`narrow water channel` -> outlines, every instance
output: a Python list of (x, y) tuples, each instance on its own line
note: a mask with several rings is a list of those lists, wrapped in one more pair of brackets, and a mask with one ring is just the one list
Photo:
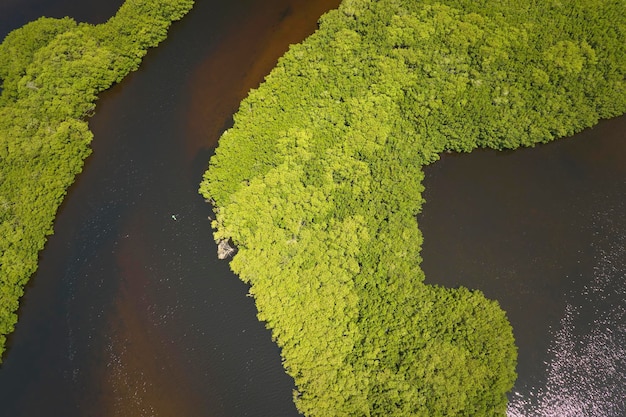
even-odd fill
[(418, 221), (424, 234), (423, 265), (427, 282), (453, 287), (462, 286), (482, 290), (489, 298), (498, 300), (511, 321), (519, 350), (518, 380), (510, 397), (509, 417), (624, 417), (626, 409), (626, 116), (606, 121), (573, 137), (530, 149), (502, 152), (482, 150), (466, 155), (450, 154), (426, 168), (426, 203)]
[[(198, 0), (193, 12), (174, 26), (166, 43), (149, 53), (140, 70), (102, 96), (90, 125), (95, 133), (94, 152), (62, 208), (40, 264), (22, 302), (20, 321), (0, 371), (0, 416), (297, 416), (291, 397), (293, 382), (283, 373), (278, 350), (259, 321), (246, 287), (215, 256), (215, 246), (209, 233), (208, 207), (195, 191), (217, 139), (246, 92), (263, 78), (289, 43), (298, 42), (314, 29), (317, 17), (339, 1), (286, 0), (222, 2)], [(425, 237), (423, 266), (429, 283), (478, 288), (501, 303), (512, 323), (519, 348), (519, 378), (511, 397), (510, 417), (583, 416), (617, 417), (626, 414), (626, 200), (626, 117), (607, 121), (575, 137), (532, 149), (499, 153), (480, 150), (470, 155), (447, 155), (426, 170), (426, 205), (418, 220)], [(78, 21), (102, 22), (115, 12), (123, 0), (7, 0), (0, 2), (0, 35), (42, 15), (75, 17)]]
[[(210, 208), (197, 193), (198, 184), (221, 131), (228, 126), (240, 100), (262, 80), (289, 45), (300, 41), (314, 30), (319, 15), (338, 4), (336, 0), (311, 1), (289, 0), (220, 2), (199, 0), (190, 14), (172, 27), (169, 37), (160, 47), (149, 52), (140, 70), (102, 95), (90, 125), (94, 133), (93, 153), (58, 214), (54, 232), (41, 256), (40, 267), (28, 287), (20, 309), (20, 320), (0, 370), (0, 416), (30, 416), (297, 416), (292, 400), (293, 381), (283, 372), (279, 351), (258, 319), (252, 298), (246, 297), (247, 289), (229, 270), (226, 262), (218, 261), (208, 218)], [(0, 5), (0, 33), (4, 34), (41, 15), (59, 17), (67, 15), (93, 23), (105, 21), (123, 1), (80, 2), (76, 0), (11, 0)]]

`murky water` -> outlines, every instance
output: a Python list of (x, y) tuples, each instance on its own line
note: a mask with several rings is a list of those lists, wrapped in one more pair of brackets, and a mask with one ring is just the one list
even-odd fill
[[(173, 27), (168, 41), (148, 55), (140, 71), (103, 95), (91, 125), (96, 135), (93, 154), (57, 218), (56, 231), (41, 256), (40, 269), (29, 286), (20, 311), (20, 321), (0, 372), (0, 416), (297, 416), (291, 400), (292, 381), (283, 373), (278, 350), (257, 318), (252, 300), (246, 296), (247, 288), (216, 257), (207, 217), (209, 209), (195, 191), (214, 145), (246, 91), (257, 84), (289, 43), (297, 42), (314, 29), (317, 16), (338, 2), (290, 0), (220, 2), (198, 0), (193, 12)], [(476, 152), (470, 155), (449, 155), (427, 169), (427, 204), (419, 222), (425, 235), (424, 266), (429, 282), (480, 288), (491, 298), (498, 299), (512, 321), (519, 348), (519, 379), (511, 396), (510, 417), (561, 416), (623, 416), (625, 412), (626, 281), (624, 243), (626, 232), (626, 118), (604, 122), (572, 139), (514, 153)], [(41, 15), (73, 17), (92, 22), (105, 21), (123, 1), (31, 0), (0, 1), (0, 36)]]
[(29, 22), (34, 20), (42, 16), (58, 18), (69, 16), (80, 22), (101, 23), (105, 21), (114, 14), (123, 2), (123, 0), (113, 0), (105, 1), (101, 0), (85, 2), (81, 2), (76, 0), (2, 0), (0, 3), (0, 40), (4, 38), (10, 31), (18, 28)]
[[(209, 222), (210, 208), (196, 191), (218, 137), (247, 91), (258, 84), (290, 43), (298, 42), (315, 29), (318, 16), (339, 2), (289, 0), (220, 2), (199, 0), (190, 14), (172, 27), (168, 41), (148, 54), (140, 70), (106, 93), (97, 104), (97, 115), (89, 122), (95, 135), (94, 151), (60, 211), (52, 236), (41, 256), (40, 268), (28, 287), (20, 311), (20, 319), (0, 372), (0, 416), (35, 416), (298, 416), (292, 401), (293, 381), (283, 371), (279, 351), (262, 323), (258, 323), (253, 299), (246, 297), (247, 287), (229, 271), (227, 263), (217, 259)], [(40, 15), (62, 16), (66, 13), (91, 22), (107, 20), (101, 12), (110, 9), (111, 15), (121, 2), (74, 2), (78, 15), (63, 1), (15, 0), (0, 5), (2, 34)]]
[(518, 380), (510, 396), (509, 417), (556, 417), (585, 416), (620, 417), (626, 413), (626, 117), (607, 121), (574, 137), (543, 146), (512, 152), (478, 151), (469, 155), (448, 155), (426, 169), (426, 205), (418, 220), (424, 234), (423, 265), (428, 282), (481, 289), (488, 297), (499, 300), (511, 320), (519, 350)]
[(621, 206), (619, 212), (598, 212), (590, 225), (594, 232), (594, 240), (590, 242), (589, 256), (593, 259), (593, 270), (585, 277), (587, 282), (582, 289), (577, 289), (565, 294), (565, 309), (558, 325), (552, 329), (549, 348), (545, 353), (545, 383), (535, 386), (521, 386), (513, 392), (509, 409), (509, 417), (549, 416), (553, 417), (596, 416), (613, 416), (618, 417), (626, 415), (626, 223), (616, 225), (615, 218), (623, 220), (625, 207)]

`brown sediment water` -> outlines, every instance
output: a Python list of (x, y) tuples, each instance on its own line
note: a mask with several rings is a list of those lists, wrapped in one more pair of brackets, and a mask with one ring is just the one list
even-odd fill
[[(190, 96), (190, 108), (186, 109), (187, 119), (187, 135), (192, 142), (188, 144), (192, 152), (199, 146), (216, 146), (220, 134), (231, 122), (231, 117), (250, 89), (256, 88), (276, 64), (278, 58), (286, 52), (289, 45), (298, 43), (317, 29), (317, 19), (326, 11), (338, 7), (340, 0), (327, 0), (303, 2), (299, 0), (282, 0), (253, 5), (239, 23), (223, 35), (223, 42), (219, 42), (214, 49), (194, 70), (188, 80), (188, 89)], [(273, 30), (267, 31), (268, 21), (272, 26)], [(222, 119), (224, 123), (214, 123)]]
[[(272, 342), (269, 331), (257, 319), (253, 300), (246, 296), (248, 288), (231, 273), (226, 262), (218, 261), (208, 219), (210, 208), (196, 191), (216, 139), (249, 87), (258, 85), (290, 43), (298, 42), (315, 29), (320, 13), (339, 2), (255, 1), (236, 2), (198, 1), (189, 15), (172, 26), (168, 39), (145, 57), (142, 67), (117, 86), (102, 94), (90, 126), (95, 135), (92, 153), (58, 214), (54, 232), (41, 256), (39, 269), (31, 281), (22, 300), (19, 322), (0, 370), (0, 414), (13, 417), (54, 415), (73, 416), (298, 416), (292, 400), (293, 380), (284, 373), (278, 347)], [(28, 0), (34, 10), (45, 10), (45, 0)], [(203, 118), (200, 124), (189, 123), (196, 118)]]
[(120, 241), (115, 261), (119, 269), (119, 286), (111, 309), (105, 313), (108, 326), (101, 331), (108, 336), (108, 342), (101, 347), (103, 360), (94, 374), (94, 385), (101, 387), (99, 402), (100, 415), (114, 417), (137, 416), (135, 417), (182, 416), (194, 415), (193, 407), (199, 402), (194, 396), (198, 393), (193, 390), (180, 390), (177, 386), (184, 386), (186, 382), (176, 349), (164, 342), (166, 338), (159, 327), (155, 326), (150, 313), (155, 302), (149, 291), (154, 272), (147, 268), (144, 261), (149, 255), (145, 253), (146, 242), (142, 241), (142, 233), (135, 226), (142, 225), (141, 218), (133, 218), (129, 226), (124, 228), (127, 237)]
[[(257, 86), (289, 43), (297, 42), (316, 27), (317, 13), (338, 3), (328, 1), (244, 0), (234, 3), (199, 0), (190, 15), (173, 26), (168, 41), (147, 55), (141, 69), (103, 95), (90, 125), (95, 134), (94, 151), (60, 211), (53, 235), (41, 255), (40, 267), (23, 297), (19, 323), (0, 371), (0, 415), (13, 417), (56, 416), (298, 416), (291, 399), (293, 381), (284, 374), (279, 351), (258, 319), (246, 286), (230, 272), (226, 262), (218, 261), (207, 218), (210, 210), (197, 193), (198, 184), (220, 132), (229, 125), (231, 115), (249, 88)], [(419, 221), (425, 240), (423, 255), (427, 282), (481, 289), (508, 312), (520, 350), (519, 380), (511, 397), (511, 417), (590, 415), (589, 410), (600, 410), (607, 417), (623, 415), (626, 334), (624, 273), (626, 120), (622, 117), (549, 145), (513, 152), (478, 151), (468, 155), (448, 155), (426, 169), (426, 205)], [(0, 34), (40, 15), (57, 16), (79, 12), (78, 20), (102, 21), (119, 6), (107, 1), (87, 2), (52, 0), (14, 0), (0, 4)]]

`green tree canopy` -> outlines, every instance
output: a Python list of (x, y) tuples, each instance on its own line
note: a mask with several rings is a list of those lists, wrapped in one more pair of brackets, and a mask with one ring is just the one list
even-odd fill
[(414, 218), (423, 205), (422, 167), (437, 160), (440, 153), (450, 151), (468, 152), (481, 146), (508, 150), (554, 140), (626, 111), (626, 18), (623, 1), (577, 0), (568, 2), (444, 0), (345, 0), (339, 8), (320, 18), (320, 29), (303, 43), (293, 46), (263, 83), (241, 103), (233, 128), (223, 134), (199, 190), (216, 204), (215, 240), (231, 240), (239, 247), (230, 267), (252, 287), (261, 319), (266, 322), (282, 351), (285, 367), (296, 383), (294, 398), (299, 411), (308, 416), (505, 416), (507, 394), (515, 380), (516, 351), (510, 324), (498, 304), (475, 291), (427, 286), (419, 266), (422, 237)]
[(85, 119), (94, 112), (97, 94), (119, 81), (129, 72), (137, 68), (147, 49), (156, 45), (166, 37), (167, 29), (173, 21), (180, 19), (192, 6), (193, 0), (127, 0), (113, 18), (103, 25), (78, 24), (69, 18), (57, 19), (41, 18), (10, 33), (0, 45), (0, 81), (2, 88), (0, 99), (0, 359), (4, 350), (6, 336), (13, 331), (19, 299), (29, 278), (36, 271), (38, 253), (44, 246), (47, 236), (53, 232), (53, 220), (66, 191), (82, 168), (84, 159), (90, 154), (89, 144), (92, 136)]

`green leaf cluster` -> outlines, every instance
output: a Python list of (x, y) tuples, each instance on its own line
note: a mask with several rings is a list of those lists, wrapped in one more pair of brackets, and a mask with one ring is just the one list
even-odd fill
[(437, 160), (442, 151), (470, 151), (479, 147), (510, 149), (543, 143), (565, 136), (626, 111), (626, 18), (623, 1), (579, 0), (567, 2), (524, 0), (479, 1), (345, 0), (339, 8), (320, 18), (320, 29), (303, 43), (292, 46), (265, 81), (241, 103), (233, 128), (224, 133), (199, 190), (216, 205), (215, 239), (232, 241), (239, 248), (230, 266), (252, 288), (261, 320), (266, 322), (282, 351), (285, 368), (296, 381), (295, 403), (306, 416), (505, 416), (507, 392), (515, 381), (516, 350), (510, 325), (499, 305), (476, 291), (425, 286), (420, 265), (421, 234), (414, 219), (423, 204), (422, 167)]
[(166, 37), (167, 29), (173, 21), (181, 18), (192, 6), (193, 0), (128, 0), (108, 22), (100, 25), (78, 24), (69, 18), (57, 19), (41, 18), (10, 33), (0, 45), (0, 79), (2, 90), (0, 97), (0, 358), (4, 349), (6, 335), (12, 332), (17, 319), (16, 313), (23, 288), (37, 267), (38, 252), (44, 247), (46, 236), (52, 233), (55, 214), (74, 178), (82, 169), (84, 159), (90, 154), (89, 144), (92, 138), (86, 120), (94, 111), (97, 94), (119, 81), (129, 72), (135, 70), (149, 47), (155, 46)]

